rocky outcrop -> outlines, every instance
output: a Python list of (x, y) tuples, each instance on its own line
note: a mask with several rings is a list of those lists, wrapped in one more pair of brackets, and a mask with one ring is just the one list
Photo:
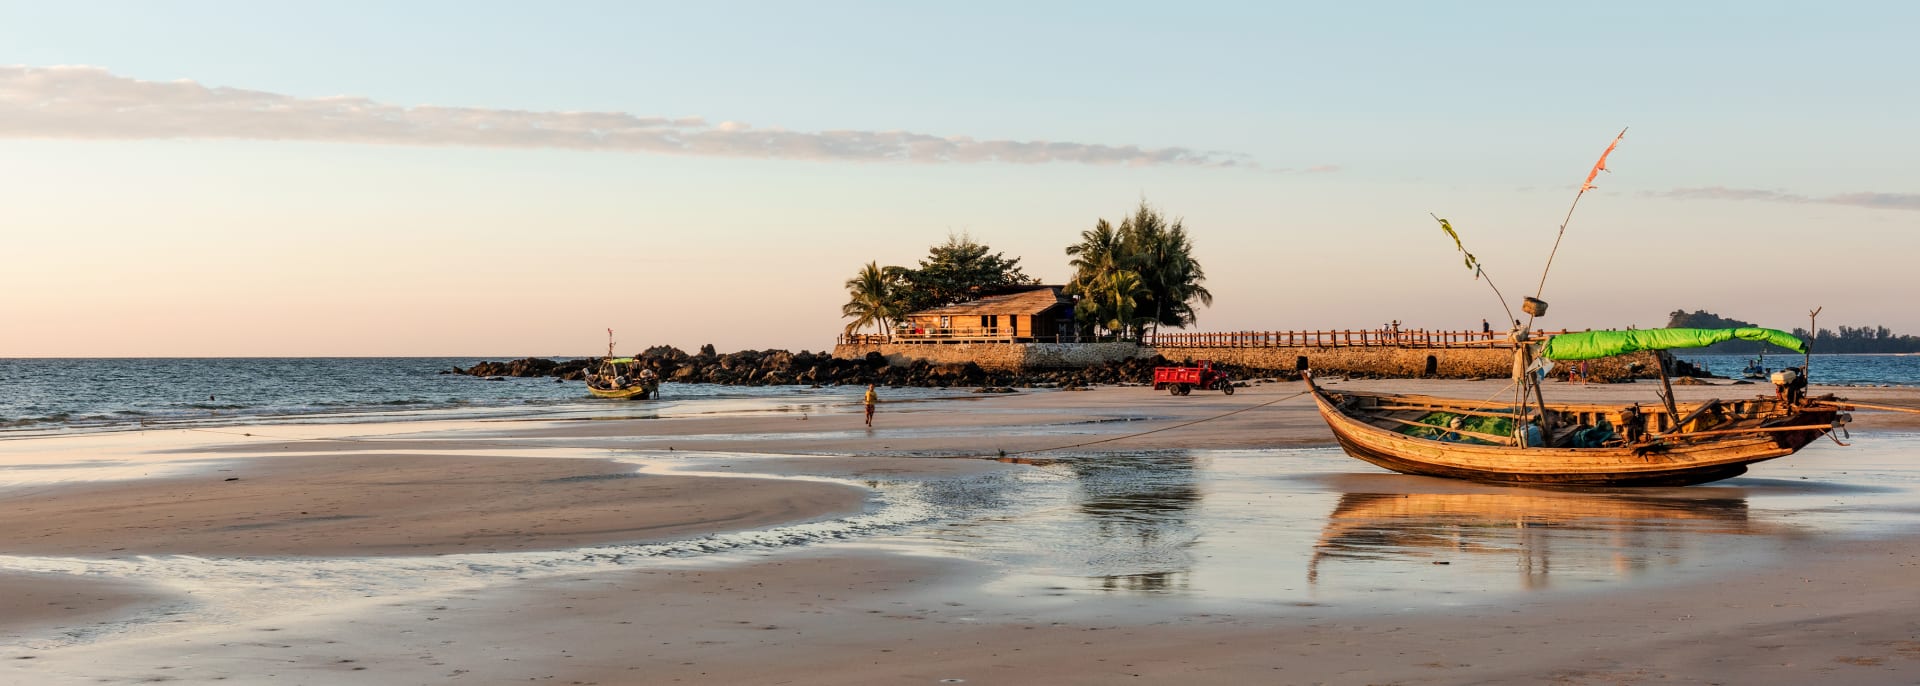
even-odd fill
[[(1070, 387), (1127, 383), (1150, 383), (1155, 366), (1182, 364), (1187, 359), (1171, 360), (1159, 355), (1064, 369), (1017, 370), (987, 369), (972, 361), (937, 363), (919, 359), (903, 365), (876, 351), (852, 360), (821, 351), (749, 350), (717, 355), (708, 345), (695, 355), (667, 346), (657, 346), (634, 356), (639, 363), (669, 382), (753, 386), (788, 385), (862, 385), (871, 383), (886, 386), (994, 388)], [(579, 380), (600, 362), (598, 358), (559, 360), (528, 358), (503, 362), (482, 362), (465, 369), (457, 367), (442, 372), (483, 377), (554, 377), (565, 380)], [(1298, 379), (1290, 358), (1276, 358), (1290, 365), (1283, 368), (1215, 363), (1231, 377), (1240, 381), (1261, 378)], [(1650, 367), (1621, 362), (1610, 362), (1592, 365), (1596, 382), (1650, 376)], [(1366, 373), (1358, 370), (1328, 370), (1339, 375), (1360, 378), (1400, 378), (1408, 375)], [(1563, 376), (1569, 368), (1564, 365), (1555, 372)]]
[[(947, 387), (1059, 387), (1151, 382), (1153, 367), (1175, 363), (1159, 357), (1135, 359), (1081, 368), (1023, 372), (988, 370), (973, 362), (936, 364), (920, 361), (897, 367), (877, 352), (858, 359), (841, 359), (824, 352), (769, 350), (715, 354), (708, 349), (692, 356), (676, 348), (660, 346), (634, 356), (639, 363), (670, 382), (757, 386), (780, 385), (856, 385), (872, 383), (887, 386)], [(442, 373), (490, 377), (530, 377), (549, 376), (576, 381), (600, 361), (595, 358), (556, 361), (542, 358), (527, 358), (503, 362), (481, 362), (467, 368), (454, 367)], [(1227, 369), (1235, 378), (1274, 377), (1271, 370)]]

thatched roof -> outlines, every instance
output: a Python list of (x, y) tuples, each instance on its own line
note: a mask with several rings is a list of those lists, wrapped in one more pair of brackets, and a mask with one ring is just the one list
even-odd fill
[(1038, 315), (1061, 305), (1072, 306), (1073, 300), (1062, 293), (1064, 286), (1035, 286), (1026, 290), (985, 297), (975, 300), (912, 313), (908, 317), (939, 316), (1002, 315)]

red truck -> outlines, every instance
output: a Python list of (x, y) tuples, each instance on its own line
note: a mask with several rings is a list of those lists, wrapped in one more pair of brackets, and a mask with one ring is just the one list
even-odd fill
[(1206, 390), (1219, 390), (1228, 395), (1232, 395), (1234, 391), (1233, 381), (1223, 373), (1215, 369), (1211, 361), (1201, 359), (1194, 366), (1172, 367), (1157, 367), (1154, 372), (1153, 385), (1154, 390), (1167, 389), (1171, 395), (1187, 395), (1195, 388)]

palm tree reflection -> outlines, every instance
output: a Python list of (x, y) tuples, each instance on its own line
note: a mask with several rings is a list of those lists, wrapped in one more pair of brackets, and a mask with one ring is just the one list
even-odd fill
[(1199, 537), (1191, 518), (1202, 497), (1195, 459), (1183, 450), (1140, 454), (1105, 456), (1098, 459), (1072, 461), (1068, 466), (1076, 478), (1078, 497), (1075, 508), (1091, 526), (1088, 548), (1100, 551), (1096, 566), (1115, 572), (1097, 576), (1101, 590), (1159, 592), (1184, 589), (1194, 561), (1188, 549)]

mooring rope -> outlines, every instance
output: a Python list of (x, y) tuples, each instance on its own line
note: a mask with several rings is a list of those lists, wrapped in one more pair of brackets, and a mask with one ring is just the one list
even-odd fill
[[(981, 456), (986, 457), (1002, 457), (1070, 449), (1128, 439), (1173, 430), (1220, 419), (1307, 395), (1311, 391), (1302, 391), (1290, 395), (1211, 416), (1189, 421), (1174, 425), (1131, 434), (1068, 445), (1017, 451), (1000, 451), (997, 456)], [(342, 437), (335, 438), (288, 436), (275, 436), (238, 431), (190, 427), (169, 427), (161, 430), (181, 430), (222, 435), (281, 441), (372, 443), (388, 443), (389, 439)], [(563, 447), (549, 444), (516, 446), (513, 442), (499, 442), (489, 441), (487, 447), (492, 448), (498, 447), (532, 449), (552, 449)]]
[(1238, 409), (1218, 415), (1190, 421), (1175, 425), (1137, 433), (1074, 444), (1054, 447), (1016, 451), (1000, 451), (998, 457), (1003, 457), (1076, 448), (1128, 439), (1181, 428), (1234, 415), (1268, 406), (1305, 395), (1312, 391), (1308, 390), (1289, 395), (1281, 398)]

